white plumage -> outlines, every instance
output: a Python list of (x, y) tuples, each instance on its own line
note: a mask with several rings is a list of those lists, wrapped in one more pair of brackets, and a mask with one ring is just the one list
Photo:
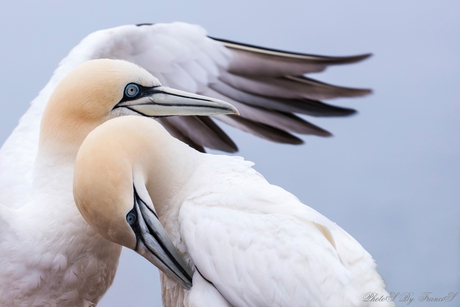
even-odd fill
[[(1, 222), (0, 244), (0, 305), (9, 306), (94, 306), (111, 284), (115, 274), (121, 247), (102, 238), (88, 226), (75, 207), (72, 192), (72, 181), (75, 158), (79, 147), (89, 132), (103, 122), (114, 117), (131, 114), (149, 116), (158, 112), (175, 115), (236, 113), (236, 109), (227, 103), (207, 97), (162, 87), (157, 79), (143, 69), (129, 62), (105, 59), (85, 62), (63, 78), (50, 98), (42, 118), (39, 144), (33, 167), (33, 187), (28, 186), (26, 180), (22, 187), (24, 194), (30, 191), (31, 197), (27, 203), (9, 202), (0, 205)], [(15, 150), (6, 147), (5, 152)], [(135, 90), (132, 96), (128, 89)], [(15, 138), (21, 131), (16, 130)], [(34, 135), (29, 131), (29, 137)]]
[[(215, 288), (232, 306), (363, 306), (362, 297), (365, 292), (386, 293), (383, 281), (376, 271), (374, 261), (358, 242), (338, 226), (281, 188), (270, 184), (242, 158), (201, 154), (172, 138), (157, 123), (136, 117), (124, 117), (112, 120), (96, 128), (84, 142), (78, 154), (75, 171), (74, 192), (77, 205), (87, 222), (103, 236), (138, 251), (132, 242), (139, 242), (150, 235), (127, 223), (125, 216), (137, 208), (133, 193), (140, 196), (141, 201), (155, 211), (176, 247), (195, 269), (193, 280), (198, 279), (198, 287), (186, 290), (167, 276), (161, 275), (164, 306), (195, 306), (197, 300), (216, 300), (216, 293), (209, 290)], [(150, 220), (139, 210), (137, 216), (138, 221)], [(127, 174), (128, 178), (121, 180), (114, 174)], [(105, 226), (109, 222), (119, 233)], [(204, 285), (201, 276), (212, 284)], [(387, 306), (393, 303), (381, 303), (377, 306)], [(151, 235), (157, 230), (149, 228)], [(223, 307), (229, 304), (222, 300)], [(116, 148), (127, 148), (121, 151)], [(208, 303), (201, 306), (212, 306)]]
[[(127, 109), (109, 109), (97, 116), (88, 112), (97, 119), (86, 127), (82, 120), (62, 120), (60, 124), (50, 128), (48, 135), (60, 135), (63, 139), (54, 149), (39, 155), (39, 129), (44, 111), (57, 85), (73, 70), (86, 61), (100, 58), (123, 59), (142, 65), (165, 85), (228, 100), (241, 108), (241, 118), (218, 115), (218, 119), (245, 131), (276, 142), (298, 144), (302, 141), (288, 132), (328, 136), (328, 132), (291, 114), (297, 112), (318, 116), (341, 116), (352, 114), (353, 110), (326, 105), (315, 100), (339, 97), (353, 97), (367, 94), (370, 90), (352, 89), (332, 86), (296, 76), (325, 69), (328, 65), (351, 63), (364, 59), (368, 55), (339, 58), (293, 54), (268, 50), (211, 39), (201, 27), (180, 23), (143, 26), (125, 26), (96, 32), (88, 36), (63, 59), (48, 84), (32, 102), (31, 106), (0, 150), (0, 265), (0, 275), (4, 281), (0, 286), (0, 303), (7, 305), (21, 305), (74, 306), (80, 304), (89, 306), (96, 303), (110, 285), (117, 265), (120, 248), (101, 238), (90, 229), (75, 209), (71, 191), (74, 158), (80, 143), (89, 131), (109, 118), (137, 112)], [(170, 117), (158, 119), (174, 136), (201, 151), (205, 147), (219, 149), (232, 152), (238, 150), (232, 140), (207, 117)], [(72, 93), (69, 105), (75, 106), (79, 96)], [(78, 107), (72, 111), (59, 114), (79, 114)], [(97, 89), (98, 84), (92, 84), (91, 89)], [(62, 119), (59, 115), (51, 118)], [(96, 107), (99, 101), (93, 101)]]

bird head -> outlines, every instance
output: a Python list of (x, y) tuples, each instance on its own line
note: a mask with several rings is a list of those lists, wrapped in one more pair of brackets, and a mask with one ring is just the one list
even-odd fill
[(158, 117), (178, 115), (182, 116), (191, 115), (238, 114), (237, 110), (230, 104), (220, 100), (165, 87), (160, 84), (159, 80), (144, 69), (132, 63), (121, 60), (99, 59), (89, 61), (82, 64), (63, 78), (52, 94), (46, 108), (42, 119), (41, 134), (41, 144), (49, 140), (48, 144), (65, 144), (74, 143), (76, 150), (87, 134), (97, 126), (111, 118), (124, 115), (139, 115), (153, 118)]
[[(167, 275), (181, 284), (188, 290), (192, 284), (192, 270), (174, 245), (160, 222), (154, 203), (163, 206), (166, 201), (158, 201), (155, 197), (167, 190), (176, 189), (173, 185), (178, 185), (178, 180), (171, 180), (171, 168), (167, 168), (167, 160), (173, 160), (173, 166), (185, 162), (174, 158), (174, 148), (179, 148), (181, 158), (187, 156), (187, 152), (199, 155), (198, 153), (184, 144), (172, 138), (160, 124), (141, 117), (127, 116), (110, 120), (94, 129), (85, 139), (78, 152), (75, 164), (73, 186), (73, 193), (76, 205), (83, 217), (92, 228), (106, 239), (134, 250), (155, 265)], [(184, 167), (180, 167), (179, 173), (182, 178)]]

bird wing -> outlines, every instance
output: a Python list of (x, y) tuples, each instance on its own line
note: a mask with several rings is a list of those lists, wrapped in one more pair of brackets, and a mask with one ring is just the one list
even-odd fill
[[(190, 256), (199, 272), (234, 306), (352, 306), (360, 304), (363, 293), (383, 289), (383, 283), (380, 277), (375, 271), (375, 265), (370, 256), (361, 245), (334, 223), (314, 210), (302, 204), (292, 195), (279, 187), (271, 185), (253, 170), (240, 170), (234, 176), (223, 176), (221, 181), (215, 178), (204, 183), (206, 188), (196, 192), (184, 202), (179, 215), (180, 231)], [(367, 277), (362, 281), (362, 276)]]
[[(326, 57), (272, 50), (208, 37), (204, 29), (199, 26), (183, 23), (135, 25), (124, 26), (93, 32), (72, 49), (67, 57), (63, 59), (46, 86), (32, 102), (31, 106), (0, 150), (0, 173), (4, 174), (0, 180), (0, 202), (14, 206), (25, 203), (29, 199), (33, 164), (37, 152), (40, 120), (51, 93), (62, 78), (83, 62), (99, 58), (123, 59), (136, 63), (148, 70), (165, 85), (187, 91), (221, 98), (235, 104), (242, 116), (216, 116), (215, 119), (262, 138), (281, 143), (299, 144), (303, 141), (291, 133), (327, 136), (331, 134), (299, 117), (295, 113), (317, 116), (344, 116), (352, 114), (355, 110), (328, 105), (318, 100), (339, 97), (353, 97), (368, 94), (371, 90), (345, 88), (326, 84), (304, 77), (305, 73), (320, 72), (330, 65), (353, 63), (365, 59), (370, 55), (343, 57)], [(203, 151), (205, 147), (230, 152), (237, 152), (237, 145), (208, 117), (166, 118), (160, 120), (170, 133), (198, 150)]]
[[(182, 23), (173, 23), (122, 27), (110, 30), (114, 33), (107, 38), (106, 49), (96, 57), (120, 58), (139, 64), (159, 79), (162, 84), (170, 87), (223, 99), (235, 105), (240, 112), (241, 120), (229, 115), (216, 116), (215, 118), (235, 127), (271, 141), (283, 143), (298, 144), (303, 142), (290, 133), (330, 136), (330, 133), (293, 114), (297, 113), (315, 116), (343, 116), (354, 114), (354, 110), (325, 104), (319, 100), (341, 97), (356, 97), (368, 94), (371, 90), (340, 87), (323, 83), (303, 76), (304, 74), (323, 71), (329, 65), (345, 64), (357, 62), (367, 58), (369, 54), (349, 57), (329, 57), (287, 52), (257, 47), (209, 37), (202, 27)], [(237, 152), (237, 147), (227, 135), (214, 124), (212, 119), (201, 120), (197, 117), (171, 119), (161, 120), (172, 134), (200, 151), (205, 147), (230, 152)]]

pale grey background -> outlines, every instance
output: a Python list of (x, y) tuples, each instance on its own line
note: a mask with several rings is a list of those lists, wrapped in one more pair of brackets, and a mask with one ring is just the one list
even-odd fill
[[(315, 78), (340, 85), (370, 87), (376, 91), (373, 95), (362, 99), (339, 100), (332, 102), (357, 108), (360, 112), (357, 116), (343, 119), (316, 119), (312, 121), (332, 131), (336, 136), (328, 139), (305, 137), (306, 145), (299, 147), (275, 145), (232, 129), (226, 129), (241, 148), (240, 154), (256, 163), (256, 168), (270, 181), (283, 187), (340, 225), (357, 239), (374, 257), (390, 292), (414, 292), (415, 298), (425, 291), (432, 291), (434, 296), (443, 296), (452, 291), (459, 291), (460, 143), (460, 88), (459, 84), (460, 28), (460, 1), (339, 1), (234, 1), (82, 1), (69, 3), (61, 1), (2, 1), (0, 8), (0, 56), (1, 60), (0, 81), (1, 87), (0, 142), (6, 139), (31, 101), (48, 80), (60, 60), (87, 34), (99, 29), (131, 23), (184, 21), (204, 26), (210, 35), (258, 45), (301, 52), (331, 55), (348, 55), (373, 51), (374, 57), (358, 65), (334, 67)], [(132, 252), (123, 255), (115, 283), (99, 306), (160, 306), (157, 269)], [(460, 305), (459, 296), (449, 305)], [(450, 304), (437, 303), (432, 306), (446, 306)], [(424, 305), (415, 301), (410, 306)]]

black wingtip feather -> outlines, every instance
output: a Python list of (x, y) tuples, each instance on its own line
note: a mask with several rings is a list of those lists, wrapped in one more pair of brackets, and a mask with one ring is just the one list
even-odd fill
[(140, 23), (138, 24), (135, 25), (139, 27), (144, 26), (150, 26), (155, 24), (153, 23)]
[(335, 96), (330, 98), (347, 97), (358, 97), (367, 95), (372, 94), (372, 89), (364, 88), (355, 88), (339, 86), (334, 85), (319, 81), (315, 79), (309, 78), (305, 76), (285, 76), (284, 78), (292, 81), (314, 85), (316, 84), (323, 87), (328, 89), (328, 91), (333, 92), (338, 92)]
[(271, 53), (271, 55), (276, 56), (277, 53), (279, 57), (280, 56), (286, 56), (305, 57), (323, 64), (329, 65), (333, 65), (350, 64), (362, 61), (372, 56), (372, 53), (368, 53), (364, 54), (349, 56), (327, 56), (311, 54), (304, 53), (294, 52), (271, 48), (268, 48), (250, 44), (242, 43), (224, 39), (208, 36), (208, 37), (212, 39), (220, 42), (224, 44), (229, 48), (243, 49), (254, 52)]
[(335, 105), (327, 104), (321, 101), (312, 100), (308, 99), (303, 99), (298, 102), (304, 105), (304, 109), (300, 110), (303, 112), (296, 112), (299, 113), (309, 115), (315, 117), (342, 117), (351, 116), (359, 113), (354, 109), (336, 106)]
[(257, 136), (272, 142), (285, 144), (298, 145), (303, 144), (303, 140), (287, 132), (271, 126), (258, 122), (252, 121), (236, 115), (224, 115), (229, 117), (240, 125), (245, 127), (245, 129), (240, 129)]
[(197, 116), (195, 117), (199, 120), (211, 130), (216, 136), (216, 138), (220, 140), (217, 145), (217, 148), (212, 148), (215, 149), (222, 150), (222, 151), (230, 153), (234, 153), (238, 151), (238, 147), (237, 146), (231, 138), (208, 116)]

